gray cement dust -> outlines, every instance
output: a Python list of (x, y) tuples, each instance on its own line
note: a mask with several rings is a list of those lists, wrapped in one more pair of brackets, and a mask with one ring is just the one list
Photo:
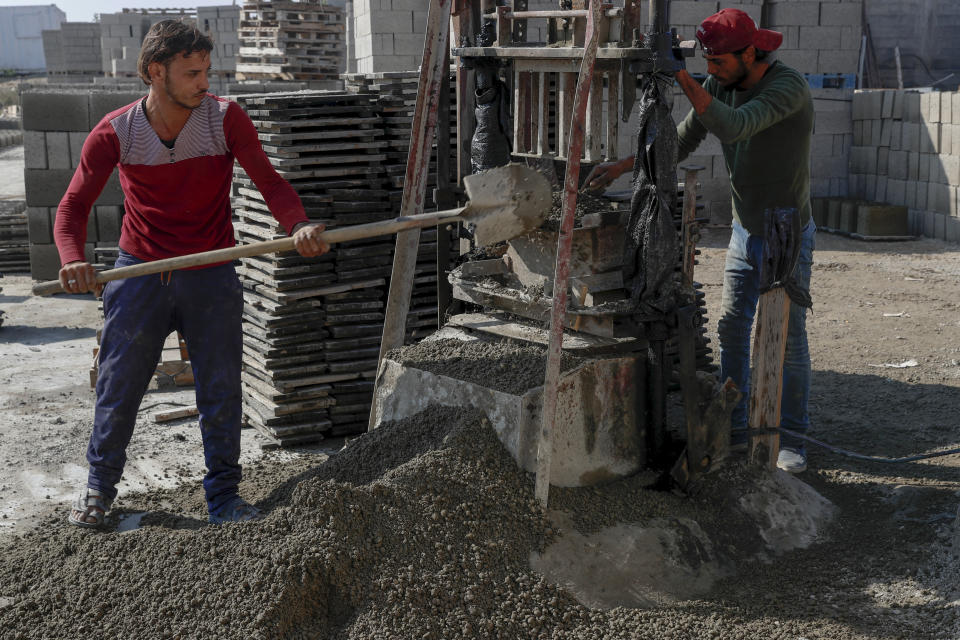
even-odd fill
[[(615, 210), (615, 205), (605, 198), (587, 193), (578, 193), (574, 217), (576, 225), (587, 214)], [(552, 195), (552, 207), (542, 228), (558, 230), (562, 219), (563, 191), (554, 191)]]
[[(840, 560), (834, 553), (786, 556), (790, 561), (812, 563), (808, 570), (785, 572), (750, 560), (761, 541), (733, 513), (738, 494), (758, 480), (754, 472), (735, 466), (719, 474), (712, 488), (688, 499), (648, 489), (649, 475), (595, 489), (557, 490), (549, 518), (536, 507), (531, 476), (520, 472), (488, 426), (485, 416), (469, 410), (434, 407), (359, 438), (326, 463), (313, 467), (264, 463), (248, 469), (243, 491), (269, 511), (264, 521), (216, 527), (202, 525), (202, 497), (197, 487), (124, 498), (121, 509), (154, 509), (141, 528), (127, 533), (81, 531), (66, 525), (60, 513), (40, 530), (0, 548), (0, 638), (324, 638), (337, 639), (556, 638), (560, 640), (698, 638), (948, 638), (947, 617), (925, 616), (905, 634), (887, 635), (892, 616), (844, 602), (825, 614), (817, 607), (828, 594), (810, 591), (811, 580)], [(654, 608), (589, 608), (530, 568), (530, 558), (550, 549), (560, 530), (589, 534), (623, 521), (656, 524), (661, 530), (691, 520), (686, 562), (705, 556), (699, 542), (706, 534), (727, 558), (743, 558), (735, 576), (717, 587), (718, 600), (652, 601)], [(798, 598), (793, 581), (805, 595)]]
[[(537, 345), (500, 341), (441, 339), (425, 341), (391, 351), (387, 357), (402, 364), (440, 375), (475, 383), (510, 394), (521, 395), (530, 389), (543, 385), (547, 349)], [(561, 371), (567, 371), (580, 365), (584, 360), (563, 352), (561, 359)]]

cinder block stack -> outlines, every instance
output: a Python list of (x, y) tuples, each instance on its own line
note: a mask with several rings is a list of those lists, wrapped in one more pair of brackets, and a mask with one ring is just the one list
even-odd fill
[(960, 187), (960, 92), (921, 92), (890, 90), (866, 90), (856, 92), (853, 103), (854, 146), (851, 151), (850, 166), (851, 196), (908, 207), (911, 233), (956, 242), (960, 241), (960, 205), (958, 191)]
[(784, 34), (784, 41), (776, 56), (785, 63), (803, 73), (810, 74), (836, 74), (847, 75), (856, 73), (862, 34), (862, 0), (777, 0), (764, 2), (764, 14), (759, 22), (764, 26), (780, 31)]
[(193, 9), (126, 9), (118, 13), (100, 15), (101, 33), (101, 70), (106, 76), (118, 78), (135, 78), (137, 74), (137, 62), (143, 39), (152, 25), (164, 19), (185, 19), (193, 22), (195, 18)]
[(320, 0), (283, 1), (255, 0), (244, 3), (240, 22), (239, 35), (241, 43), (236, 68), (238, 80), (306, 80), (327, 81), (339, 87), (339, 74), (345, 69), (344, 12), (341, 7), (332, 6)]
[(71, 22), (63, 22), (58, 30), (45, 30), (41, 32), (48, 76), (51, 80), (59, 82), (86, 81), (101, 74), (101, 25), (97, 23)]
[[(53, 91), (26, 90), (20, 97), (23, 113), (26, 198), (30, 245), (30, 272), (35, 279), (47, 280), (56, 278), (61, 265), (52, 232), (57, 208), (79, 162), (82, 147), (88, 133), (104, 115), (141, 97), (141, 93), (97, 92), (61, 89)], [(95, 262), (95, 247), (115, 247), (119, 237), (123, 208), (122, 191), (115, 171), (97, 201), (89, 219), (86, 242), (87, 260)]]
[(239, 36), (240, 6), (206, 6), (197, 8), (197, 25), (200, 30), (210, 35), (213, 40), (214, 49), (211, 53), (211, 64), (212, 68), (210, 80), (212, 85), (218, 85), (216, 90), (211, 86), (211, 91), (222, 92), (224, 87), (235, 79), (236, 67), (236, 57), (239, 53), (240, 43)]

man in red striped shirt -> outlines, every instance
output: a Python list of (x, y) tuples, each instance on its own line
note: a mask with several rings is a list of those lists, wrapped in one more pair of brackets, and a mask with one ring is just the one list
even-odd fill
[(60, 282), (67, 293), (103, 292), (105, 320), (100, 346), (95, 419), (86, 457), (90, 465), (87, 486), (73, 506), (68, 521), (81, 527), (100, 526), (117, 492), (140, 402), (151, 379), (167, 336), (176, 329), (187, 343), (196, 382), (196, 396), (207, 471), (203, 483), (211, 523), (256, 519), (261, 513), (238, 495), (241, 412), (242, 292), (232, 263), (96, 284), (94, 268), (84, 259), (88, 213), (116, 166), (126, 201), (117, 267), (234, 246), (229, 200), (235, 158), (255, 183), (275, 218), (292, 234), (299, 254), (309, 257), (324, 254), (329, 248), (321, 236), (324, 225), (309, 223), (296, 191), (273, 170), (261, 147), (253, 123), (237, 104), (207, 93), (212, 41), (194, 26), (170, 19), (156, 23), (145, 37), (138, 63), (139, 75), (150, 90), (145, 98), (106, 115), (87, 137), (79, 165), (57, 211), (54, 236), (61, 258)]

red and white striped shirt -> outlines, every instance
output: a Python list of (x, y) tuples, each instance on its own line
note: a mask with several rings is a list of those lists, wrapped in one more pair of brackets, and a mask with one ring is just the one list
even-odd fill
[(234, 246), (230, 202), (233, 163), (236, 158), (256, 185), (276, 219), (290, 232), (295, 225), (307, 220), (302, 204), (294, 189), (272, 168), (260, 145), (254, 125), (239, 104), (208, 94), (199, 108), (194, 109), (171, 149), (165, 146), (147, 120), (144, 99), (106, 115), (86, 138), (78, 167), (58, 208), (53, 234), (63, 263), (83, 260), (88, 215), (115, 167), (119, 167), (119, 178), (125, 197), (125, 209), (119, 247), (138, 258), (149, 261)]

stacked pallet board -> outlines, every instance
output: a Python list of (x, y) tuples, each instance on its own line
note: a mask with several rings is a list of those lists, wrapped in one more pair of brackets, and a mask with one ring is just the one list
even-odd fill
[[(419, 79), (419, 72), (389, 72), (365, 74), (344, 74), (344, 78), (347, 91), (376, 96), (378, 113), (382, 115), (386, 158), (383, 166), (388, 183), (391, 212), (399, 216), (401, 206)], [(421, 233), (417, 266), (407, 325), (407, 342), (423, 337), (437, 328), (437, 287), (436, 264), (438, 229), (423, 229)], [(451, 76), (450, 110), (450, 138), (448, 162), (450, 184), (456, 184), (456, 116), (455, 79)], [(425, 196), (425, 211), (437, 208), (433, 195), (437, 182), (437, 151), (434, 143)], [(458, 254), (456, 243), (450, 241), (451, 256)]]
[(26, 200), (10, 200), (8, 201), (0, 201), (0, 272), (30, 272), (30, 256), (28, 226), (28, 219), (26, 211)]
[[(383, 320), (383, 315), (393, 250), (393, 237), (387, 236), (336, 245), (322, 258), (305, 259), (293, 252), (247, 259), (241, 269), (245, 295), (244, 394), (246, 419), (276, 445), (289, 445), (366, 429)], [(264, 150), (279, 173), (295, 187), (310, 219), (334, 228), (392, 218), (386, 172), (382, 120), (377, 113), (375, 97), (363, 94), (316, 92), (238, 97), (257, 127)], [(239, 169), (234, 183), (237, 189), (238, 241), (244, 243), (286, 236), (286, 232), (276, 223), (252, 182)]]
[(339, 84), (339, 75), (345, 67), (345, 29), (343, 8), (329, 5), (322, 0), (282, 1), (256, 0), (244, 3), (239, 27), (240, 45), (236, 67), (237, 78), (243, 80), (261, 79), (306, 80), (327, 80)]

